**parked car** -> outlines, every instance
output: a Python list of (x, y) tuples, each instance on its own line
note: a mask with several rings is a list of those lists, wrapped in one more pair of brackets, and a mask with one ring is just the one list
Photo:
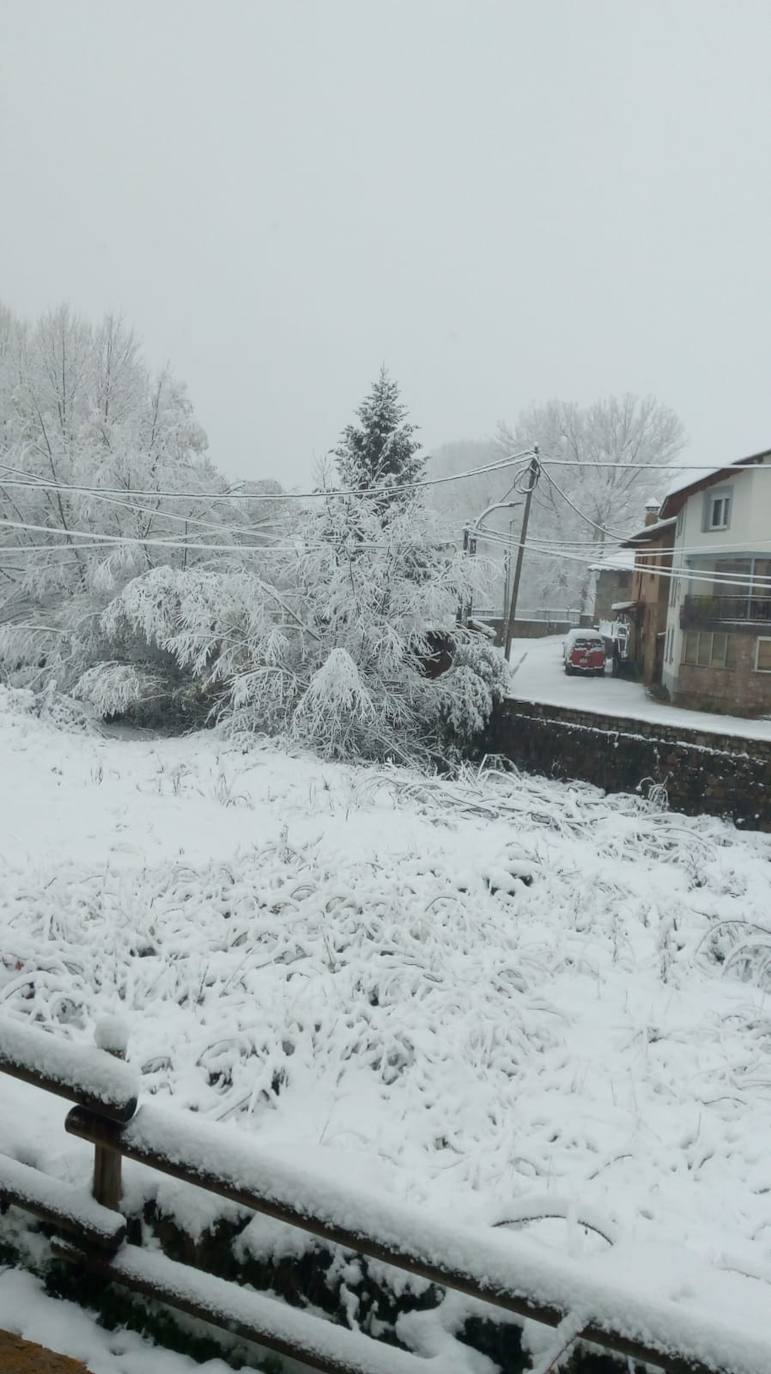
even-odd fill
[(604, 637), (597, 630), (582, 628), (577, 628), (570, 631), (563, 644), (563, 652), (564, 670), (567, 675), (581, 673), (603, 675), (605, 671), (606, 657), (606, 649)]

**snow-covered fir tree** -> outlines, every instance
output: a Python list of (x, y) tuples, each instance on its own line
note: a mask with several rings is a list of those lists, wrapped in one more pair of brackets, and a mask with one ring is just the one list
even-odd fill
[[(407, 487), (423, 478), (426, 460), (416, 436), (417, 427), (407, 419), (407, 408), (401, 403), (398, 385), (383, 365), (377, 379), (356, 412), (359, 422), (347, 426), (334, 453), (342, 487), (364, 490), (373, 487)], [(399, 495), (400, 500), (407, 499), (411, 493), (407, 490)], [(390, 496), (379, 499), (378, 504), (390, 503)]]

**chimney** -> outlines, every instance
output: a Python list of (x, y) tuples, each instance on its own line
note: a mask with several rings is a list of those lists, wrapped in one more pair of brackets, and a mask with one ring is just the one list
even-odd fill
[(660, 507), (660, 502), (655, 498), (650, 498), (645, 505), (645, 511), (644, 526), (646, 527), (657, 523)]

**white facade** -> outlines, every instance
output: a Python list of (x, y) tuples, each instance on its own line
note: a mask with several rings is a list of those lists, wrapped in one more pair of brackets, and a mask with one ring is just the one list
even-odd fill
[[(740, 592), (742, 587), (718, 580), (712, 583), (703, 563), (728, 576), (736, 570), (730, 565), (738, 559), (752, 559), (754, 576), (771, 577), (771, 455), (765, 455), (757, 465), (724, 469), (706, 486), (689, 494), (679, 512), (675, 529), (672, 570), (674, 575), (670, 585), (662, 676), (663, 685), (674, 695), (684, 650), (684, 632), (680, 627), (681, 610), (685, 597)], [(770, 588), (760, 595), (771, 596)]]

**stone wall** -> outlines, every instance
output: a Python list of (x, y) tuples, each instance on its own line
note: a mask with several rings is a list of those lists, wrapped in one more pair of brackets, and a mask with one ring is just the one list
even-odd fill
[[(513, 638), (531, 639), (557, 635), (566, 635), (570, 629), (575, 628), (574, 623), (569, 621), (554, 621), (527, 619), (518, 619), (514, 621)], [(495, 630), (497, 644), (502, 645), (505, 633), (505, 621), (499, 617), (483, 616), (483, 623)]]
[(691, 815), (708, 814), (726, 817), (747, 828), (771, 831), (771, 741), (749, 740), (740, 737), (580, 711), (509, 698), (495, 711), (489, 739), (490, 750), (506, 757), (519, 766), (554, 778), (583, 780), (611, 792), (646, 791), (653, 782), (665, 785), (671, 808)]

